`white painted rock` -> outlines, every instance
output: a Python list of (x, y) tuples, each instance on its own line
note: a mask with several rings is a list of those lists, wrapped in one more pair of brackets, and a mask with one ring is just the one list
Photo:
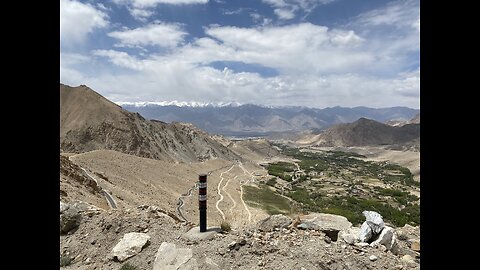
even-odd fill
[(121, 262), (141, 252), (142, 248), (150, 241), (150, 236), (144, 233), (131, 232), (124, 235), (122, 239), (112, 250), (113, 255), (114, 259), (115, 257)]
[(396, 236), (395, 231), (393, 228), (387, 226), (383, 228), (383, 229), (377, 240), (373, 241), (370, 245), (373, 246), (381, 244), (385, 246), (388, 250), (391, 250), (394, 245), (396, 240)]
[(372, 229), (371, 228), (366, 221), (361, 225), (361, 226), (359, 234), (359, 240), (362, 242), (367, 242), (372, 237), (373, 233)]
[(381, 215), (379, 213), (372, 211), (363, 211), (362, 214), (366, 217), (366, 221), (372, 230), (374, 234), (376, 234), (380, 233), (385, 226), (384, 222)]
[(184, 248), (176, 248), (176, 244), (166, 242), (162, 242), (162, 243), (157, 252), (156, 255), (153, 267), (153, 270), (194, 270), (192, 269), (198, 270), (198, 265), (196, 259), (192, 258), (192, 249)]

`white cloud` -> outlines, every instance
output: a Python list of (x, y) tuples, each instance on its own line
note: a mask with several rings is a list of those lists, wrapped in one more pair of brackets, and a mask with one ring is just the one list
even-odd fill
[(151, 7), (155, 6), (159, 4), (172, 4), (176, 5), (183, 4), (204, 4), (208, 3), (209, 0), (132, 0), (133, 4), (134, 6), (139, 7)]
[(91, 5), (69, 0), (60, 0), (60, 40), (64, 46), (71, 46), (75, 44), (84, 42), (88, 34), (99, 28), (103, 28), (108, 26), (108, 17), (106, 13), (97, 9)]
[(182, 61), (171, 61), (169, 62), (157, 62), (144, 72), (127, 74), (104, 74), (86, 79), (86, 84), (97, 90), (110, 89), (106, 97), (115, 101), (129, 102), (152, 101), (158, 102), (165, 101), (188, 101), (222, 103), (232, 102), (247, 103), (258, 102), (269, 105), (300, 105), (314, 107), (324, 107), (337, 105), (350, 107), (357, 106), (384, 107), (402, 105), (415, 108), (419, 107), (418, 93), (419, 93), (418, 81), (414, 76), (395, 79), (384, 79), (353, 74), (349, 74), (322, 76), (303, 75), (289, 76), (285, 75), (269, 78), (262, 78), (257, 74), (242, 72), (236, 73), (229, 69), (219, 70), (208, 67), (196, 67)]
[(121, 31), (115, 31), (107, 34), (109, 36), (119, 40), (120, 42), (118, 46), (132, 47), (139, 46), (150, 46), (173, 47), (177, 46), (178, 44), (182, 42), (184, 37), (188, 34), (182, 30), (180, 24), (166, 23), (153, 23), (143, 27)]
[(274, 8), (274, 12), (280, 20), (285, 20), (294, 19), (296, 11), (300, 10), (308, 14), (314, 10), (318, 6), (328, 4), (337, 0), (263, 0), (261, 1), (270, 5)]
[(249, 8), (240, 8), (232, 10), (224, 9), (223, 8), (222, 14), (227, 15), (237, 15), (245, 11), (251, 9)]
[(326, 27), (305, 23), (301, 24), (276, 27), (253, 28), (221, 27), (216, 26), (207, 29), (206, 33), (218, 41), (207, 38), (197, 40), (194, 46), (188, 46), (179, 51), (178, 57), (200, 62), (225, 60), (230, 61), (242, 61), (248, 63), (254, 63), (277, 69), (284, 73), (315, 73), (350, 72), (369, 64), (375, 59), (370, 52), (354, 49), (364, 41), (352, 31), (330, 30)]
[(394, 26), (398, 28), (406, 26), (416, 28), (417, 25), (419, 25), (419, 12), (420, 14), (419, 1), (417, 0), (398, 0), (388, 4), (384, 7), (367, 12), (360, 15), (357, 20), (351, 24), (362, 24), (368, 26)]
[(341, 46), (349, 46), (354, 47), (364, 42), (364, 39), (355, 34), (354, 31), (350, 30), (351, 31), (344, 31), (334, 30), (330, 32), (332, 33), (331, 37), (331, 42), (334, 44)]
[[(115, 50), (95, 50), (92, 59), (77, 55), (70, 55), (61, 60), (62, 82), (90, 85), (95, 90), (109, 89), (103, 95), (115, 101), (131, 102), (150, 101), (164, 102), (181, 101), (213, 102), (218, 103), (232, 102), (249, 103), (254, 102), (273, 105), (300, 105), (316, 107), (336, 106), (368, 106), (375, 107), (398, 106), (419, 107), (419, 69), (409, 71), (417, 60), (407, 55), (418, 53), (418, 32), (412, 23), (417, 22), (418, 17), (399, 15), (387, 23), (382, 19), (386, 13), (398, 14), (390, 10), (399, 10), (388, 5), (384, 8), (356, 17), (354, 28), (349, 25), (336, 29), (307, 23), (247, 28), (212, 25), (205, 28), (205, 36), (193, 40), (189, 43), (183, 43), (186, 34), (179, 25), (152, 24), (139, 28), (113, 32), (109, 35), (119, 40), (118, 45), (130, 47), (155, 46), (168, 47), (160, 53), (150, 53), (139, 57)], [(219, 70), (208, 66), (213, 61), (236, 61), (263, 66), (277, 70), (280, 75), (266, 78), (252, 72), (235, 72), (227, 67)], [(76, 64), (93, 60), (98, 61), (106, 59), (113, 65), (111, 69), (88, 76)], [(249, 13), (258, 24), (267, 18), (255, 13)], [(380, 28), (385, 25), (396, 28), (384, 34)], [(167, 27), (169, 31), (151, 30), (159, 25)], [(177, 34), (162, 38), (170, 31)], [(278, 1), (278, 5), (284, 3), (288, 7), (288, 1)], [(117, 72), (115, 66), (122, 67), (121, 72)], [(300, 8), (302, 1), (296, 1)]]
[(265, 26), (271, 24), (272, 20), (273, 19), (267, 18), (263, 16), (258, 13), (254, 12), (249, 13), (249, 14), (252, 19), (254, 23), (257, 23), (263, 26)]
[(126, 5), (131, 15), (136, 19), (142, 22), (146, 22), (148, 18), (152, 16), (156, 12), (154, 12), (153, 8), (160, 4), (182, 5), (193, 4), (205, 4), (209, 2), (209, 0), (112, 0), (115, 4), (120, 5)]
[(145, 9), (136, 8), (132, 7), (128, 7), (128, 9), (131, 15), (136, 19), (142, 22), (146, 22), (147, 20), (147, 18), (151, 17), (155, 12), (151, 10)]
[(125, 67), (134, 70), (141, 70), (145, 67), (143, 62), (128, 54), (127, 53), (113, 50), (94, 50), (93, 53), (94, 55), (99, 56), (108, 57), (109, 61), (118, 66)]
[(274, 8), (274, 13), (280, 18), (278, 19), (286, 20), (293, 19), (295, 17), (295, 13), (291, 10), (284, 8), (276, 8), (275, 10)]
[(79, 54), (73, 53), (66, 53), (60, 52), (60, 81), (63, 83), (73, 85), (79, 85), (84, 83), (85, 77), (82, 72), (77, 70), (76, 65), (85, 63), (89, 61), (90, 57)]

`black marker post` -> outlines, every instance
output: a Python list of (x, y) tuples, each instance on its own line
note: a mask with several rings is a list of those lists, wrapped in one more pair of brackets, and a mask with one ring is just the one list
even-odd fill
[(199, 177), (198, 190), (199, 188), (199, 201), (200, 221), (200, 232), (206, 232), (207, 228), (207, 219), (206, 215), (207, 205), (207, 174), (200, 174)]

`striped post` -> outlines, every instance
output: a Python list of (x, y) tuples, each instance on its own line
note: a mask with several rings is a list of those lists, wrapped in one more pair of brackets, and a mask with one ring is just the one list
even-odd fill
[(206, 232), (207, 228), (207, 220), (206, 216), (207, 204), (207, 174), (200, 174), (199, 177), (198, 189), (199, 191), (199, 200), (200, 220), (200, 232)]

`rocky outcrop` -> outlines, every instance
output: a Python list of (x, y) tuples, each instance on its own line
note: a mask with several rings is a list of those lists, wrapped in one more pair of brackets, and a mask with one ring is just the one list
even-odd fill
[(281, 214), (276, 214), (278, 215), (273, 215), (266, 218), (266, 219), (262, 220), (257, 223), (257, 228), (261, 231), (266, 231), (264, 232), (272, 231), (276, 228), (280, 228), (279, 229), (288, 227), (292, 222), (292, 219), (286, 216)]
[(318, 230), (323, 232), (329, 237), (333, 240), (336, 241), (338, 237), (338, 233), (343, 230), (346, 230), (352, 227), (352, 223), (349, 222), (347, 218), (338, 215), (319, 213), (312, 213), (301, 218), (302, 222), (301, 224), (297, 225), (297, 228), (304, 229), (309, 229)]
[(142, 248), (150, 241), (150, 236), (144, 233), (131, 232), (124, 235), (121, 241), (113, 248), (112, 253), (114, 258), (121, 262), (141, 252)]
[(80, 211), (75, 207), (71, 205), (65, 204), (60, 203), (60, 208), (60, 232), (61, 234), (65, 234), (77, 228), (80, 224), (82, 217)]
[(153, 270), (175, 270), (180, 269), (185, 270), (198, 269), (198, 265), (196, 259), (192, 258), (193, 256), (192, 249), (186, 248), (177, 248), (175, 244), (166, 242), (163, 241), (156, 254), (154, 263)]

